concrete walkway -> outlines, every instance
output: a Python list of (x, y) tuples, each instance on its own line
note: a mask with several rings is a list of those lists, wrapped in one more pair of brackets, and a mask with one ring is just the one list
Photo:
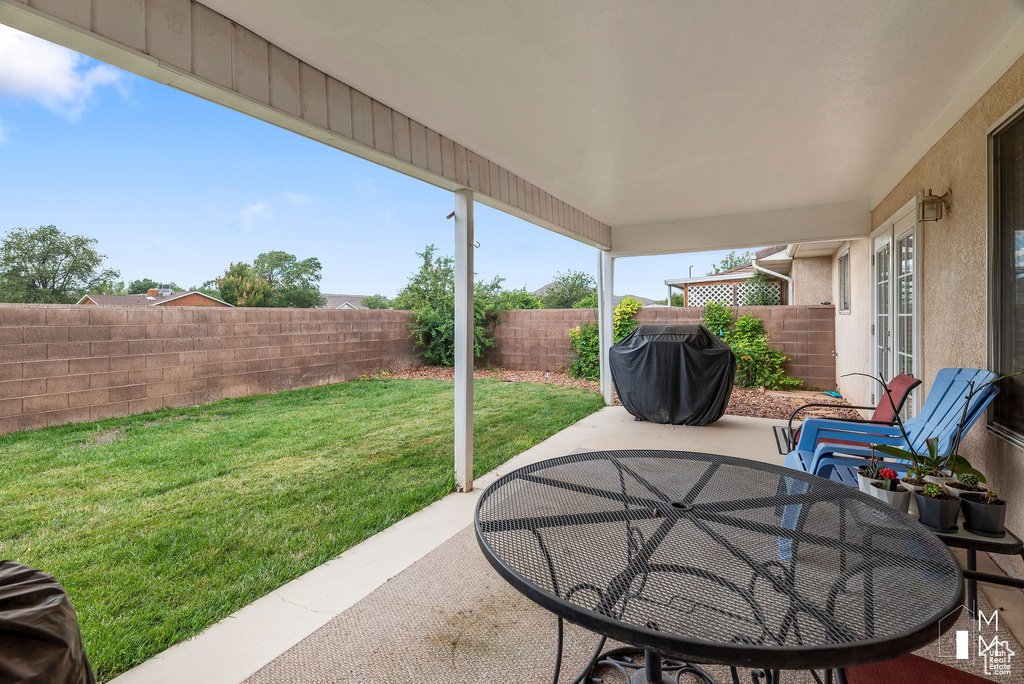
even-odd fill
[[(471, 523), (478, 495), (501, 475), (524, 465), (579, 450), (634, 449), (688, 450), (749, 458), (782, 465), (782, 457), (777, 453), (771, 427), (780, 421), (729, 416), (707, 427), (679, 427), (636, 422), (620, 407), (607, 407), (560, 432), (477, 480), (474, 492), (449, 495), (222, 620), (194, 638), (173, 647), (113, 680), (117, 684), (238, 684), (453, 537)], [(994, 588), (981, 587), (993, 605), (1001, 608), (1000, 619), (1018, 639), (1024, 632), (1024, 602), (1020, 591)], [(981, 569), (999, 572), (984, 554), (979, 554)]]

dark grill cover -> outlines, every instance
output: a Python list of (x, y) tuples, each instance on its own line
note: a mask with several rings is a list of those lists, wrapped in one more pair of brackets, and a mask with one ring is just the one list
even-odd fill
[(66, 593), (57, 580), (48, 574), (10, 561), (0, 561), (0, 682), (16, 682), (20, 684), (95, 684), (95, 679), (85, 653), (75, 612)]
[(724, 415), (732, 390), (736, 367), (735, 357), (727, 344), (700, 325), (641, 325), (610, 349), (609, 362), (613, 380), (623, 405), (630, 414), (650, 422), (691, 425), (708, 425)]

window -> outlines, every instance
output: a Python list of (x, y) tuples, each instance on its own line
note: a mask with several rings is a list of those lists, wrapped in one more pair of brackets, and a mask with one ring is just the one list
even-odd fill
[[(991, 369), (1001, 375), (1024, 370), (1024, 116), (1017, 115), (995, 130), (990, 139), (992, 164), (990, 184), (993, 214), (990, 227), (991, 352)], [(992, 429), (1019, 445), (1024, 445), (1024, 375), (1000, 382), (1001, 391), (994, 403)]]
[(838, 296), (840, 313), (850, 313), (850, 307), (851, 291), (850, 278), (849, 250), (840, 255), (838, 260), (839, 280), (839, 291)]

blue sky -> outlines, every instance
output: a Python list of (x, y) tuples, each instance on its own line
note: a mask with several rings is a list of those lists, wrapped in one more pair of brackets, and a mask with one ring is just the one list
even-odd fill
[[(395, 295), (417, 265), (415, 253), (432, 242), (445, 254), (452, 254), (451, 194), (429, 185), (176, 90), (121, 71), (0, 25), (0, 235), (12, 228), (54, 224), (65, 232), (96, 237), (110, 267), (118, 269), (126, 281), (146, 277), (190, 287), (222, 274), (230, 261), (250, 261), (261, 252), (277, 249), (322, 260), (324, 292)], [(596, 271), (596, 250), (477, 203), (476, 218), (478, 277), (504, 276), (507, 287), (540, 288), (560, 270)], [(702, 274), (724, 253), (712, 253), (619, 259), (616, 263), (616, 292), (663, 298), (664, 279)]]

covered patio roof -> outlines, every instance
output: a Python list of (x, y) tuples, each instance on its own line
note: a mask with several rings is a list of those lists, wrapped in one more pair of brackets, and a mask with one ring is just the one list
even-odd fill
[(271, 0), (203, 0), (205, 4), (325, 72), (486, 157), (612, 228), (611, 247), (615, 256), (854, 237), (868, 232), (867, 213), (965, 110), (955, 99), (977, 77), (990, 79), (968, 100), (971, 104), (1021, 52), (1022, 4), (1003, 0), (830, 3), (631, 3), (469, 2), (465, 1), (344, 3), (316, 0), (282, 3)]
[(644, 3), (564, 4), (530, 0), (511, 4), (441, 0), (432, 3), (239, 0), (155, 0), (130, 4), (118, 0), (0, 0), (0, 21), (452, 190), (469, 186), (480, 201), (620, 256), (681, 252), (860, 237), (869, 231), (869, 211), (1024, 50), (1024, 5), (1009, 0), (830, 3)]

